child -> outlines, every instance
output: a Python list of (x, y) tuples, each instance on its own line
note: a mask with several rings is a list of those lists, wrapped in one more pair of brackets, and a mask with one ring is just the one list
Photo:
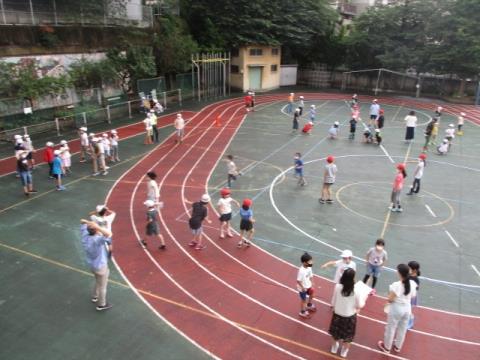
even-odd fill
[[(150, 200), (146, 200), (143, 204), (147, 206), (147, 213), (146, 236), (152, 236), (156, 235), (160, 242), (159, 250), (165, 250), (166, 248), (165, 242), (163, 237), (159, 231), (158, 212), (157, 207), (154, 201)], [(147, 242), (143, 239), (139, 241), (141, 241), (143, 248), (147, 248)]]
[(437, 117), (441, 117), (443, 109), (444, 108), (440, 106), (439, 105), (436, 109), (435, 113)]
[(159, 103), (157, 99), (152, 100), (154, 101), (154, 109), (157, 115), (159, 115), (164, 112), (164, 107)]
[(107, 228), (110, 232), (111, 230), (113, 221), (115, 220), (116, 214), (115, 212), (110, 210), (106, 205), (97, 205), (95, 211), (90, 212), (90, 220), (94, 222), (98, 225)]
[(416, 261), (410, 261), (408, 264), (410, 275), (410, 280), (413, 280), (416, 284), (416, 292), (415, 296), (412, 296), (411, 300), (412, 312), (407, 327), (409, 329), (413, 328), (414, 322), (414, 320), (413, 307), (418, 305), (418, 293), (420, 280), (419, 279), (420, 274), (421, 276), (420, 269), (420, 264)]
[(80, 154), (80, 161), (81, 163), (86, 162), (87, 153), (88, 154), (90, 154), (90, 145), (88, 136), (87, 131), (88, 129), (85, 127), (80, 127), (79, 130), (80, 143), (81, 147)]
[(463, 127), (466, 114), (463, 112), (461, 112), (460, 115), (457, 120), (457, 135), (462, 136), (463, 134), (462, 127)]
[(208, 217), (207, 205), (210, 201), (210, 197), (207, 193), (201, 196), (201, 200), (192, 204), (192, 212), (191, 217), (189, 220), (189, 226), (191, 230), (193, 235), (193, 239), (188, 245), (192, 247), (196, 250), (202, 250), (207, 246), (202, 243), (202, 239), (203, 231), (202, 224), (204, 219), (211, 225), (211, 221)]
[(330, 188), (334, 183), (336, 178), (337, 168), (334, 162), (334, 157), (330, 155), (326, 160), (327, 164), (325, 165), (323, 186), (320, 200), (318, 201), (323, 205), (326, 201), (328, 205), (333, 203), (333, 201), (331, 198), (331, 192)]
[(435, 124), (438, 120), (437, 118), (432, 118), (430, 122), (428, 123), (424, 133), (425, 137), (425, 145), (424, 143), (423, 150), (424, 152), (428, 151), (428, 145), (430, 144), (430, 140), (432, 136), (433, 131)]
[(61, 155), (60, 155), (64, 169), (65, 169), (65, 176), (68, 172), (70, 175), (71, 171), (70, 169), (71, 165), (71, 154), (69, 150), (70, 150), (68, 144), (66, 140), (61, 140), (60, 142), (61, 148), (60, 146)]
[(353, 94), (352, 99), (350, 103), (350, 107), (353, 108), (356, 106), (358, 106), (358, 96), (357, 94)]
[(426, 165), (426, 154), (422, 153), (423, 154), (420, 154), (418, 159), (418, 163), (414, 172), (414, 181), (409, 193), (407, 193), (407, 195), (411, 195), (416, 194), (419, 192), (420, 188), (420, 182), (423, 175), (424, 169)]
[(110, 133), (111, 156), (112, 161), (114, 162), (118, 162), (120, 161), (119, 156), (119, 148), (118, 150), (119, 137), (117, 131), (118, 130), (113, 129)]
[(26, 158), (29, 164), (30, 169), (33, 170), (35, 166), (35, 161), (33, 157), (34, 147), (29, 135), (27, 134), (26, 134), (23, 136), (24, 140), (24, 147), (27, 152), (27, 154)]
[(233, 202), (236, 206), (240, 207), (240, 203), (231, 197), (231, 191), (227, 188), (223, 188), (220, 192), (221, 197), (218, 201), (217, 205), (220, 216), (219, 220), (221, 224), (220, 227), (220, 238), (223, 239), (225, 238), (225, 231), (228, 237), (233, 237), (231, 230), (230, 221), (232, 217), (232, 207), (231, 203)]
[(102, 140), (102, 138), (95, 138), (94, 140), (95, 148), (95, 152), (99, 167), (101, 171), (101, 174), (104, 176), (108, 174), (105, 158), (105, 149), (104, 144)]
[(294, 93), (290, 93), (288, 97), (287, 109), (287, 113), (290, 114), (292, 113), (293, 109), (294, 97)]
[(298, 179), (297, 185), (304, 186), (306, 185), (306, 182), (304, 178), (304, 164), (301, 158), (301, 153), (297, 152), (295, 155), (294, 159), (295, 173), (295, 177), (298, 177), (299, 181)]
[(61, 191), (65, 190), (65, 188), (62, 184), (62, 176), (64, 172), (62, 161), (60, 157), (61, 151), (59, 150), (55, 150), (54, 153), (54, 158), (52, 164), (52, 175), (56, 180), (56, 189), (57, 191)]
[(367, 143), (371, 143), (373, 142), (373, 138), (372, 127), (370, 124), (368, 127), (366, 127), (363, 134), (364, 138), (364, 142)]
[(304, 126), (302, 130), (302, 133), (309, 135), (311, 135), (311, 132), (313, 128), (313, 123), (314, 122), (310, 121), (308, 122), (307, 122)]
[(379, 115), (377, 119), (376, 120), (376, 126), (378, 129), (382, 129), (384, 126), (385, 119), (384, 114), (384, 110), (382, 109), (379, 110)]
[(300, 303), (300, 311), (299, 316), (303, 318), (308, 318), (311, 312), (315, 312), (316, 308), (313, 302), (314, 291), (313, 286), (313, 274), (312, 270), (313, 262), (312, 256), (306, 252), (301, 256), (301, 262), (302, 264), (299, 268), (297, 276), (297, 290), (298, 290), (301, 302)]
[(371, 104), (370, 109), (370, 116), (369, 125), (371, 125), (373, 126), (378, 118), (380, 109), (380, 106), (377, 99), (374, 99)]
[(388, 258), (387, 252), (384, 250), (385, 244), (384, 240), (380, 238), (376, 240), (375, 246), (369, 249), (366, 255), (367, 272), (362, 281), (366, 284), (370, 277), (372, 277), (372, 294), (376, 294), (375, 287), (380, 273)]
[(97, 145), (97, 139), (92, 132), (91, 134), (90, 132), (89, 140), (90, 156), (91, 154), (92, 167), (93, 173), (92, 171), (92, 176), (97, 176), (101, 173), (99, 172), (98, 171), (98, 166)]
[(146, 173), (147, 177), (147, 199), (153, 201), (158, 204), (159, 202), (160, 194), (159, 187), (156, 181), (157, 175), (154, 171), (150, 171)]
[(405, 169), (405, 164), (401, 163), (396, 165), (397, 173), (394, 180), (392, 192), (391, 197), (391, 201), (392, 205), (388, 208), (393, 212), (404, 212), (400, 204), (400, 194), (404, 184), (404, 180), (407, 176)]
[(444, 139), (442, 143), (437, 147), (437, 154), (440, 155), (446, 155), (448, 151), (449, 147), (449, 143), (448, 139)]
[(333, 260), (326, 263), (321, 266), (322, 269), (329, 268), (327, 267), (335, 266), (336, 270), (334, 278), (334, 283), (339, 283), (339, 281), (345, 269), (350, 268), (356, 271), (356, 263), (352, 260), (353, 254), (350, 250), (345, 250), (340, 254), (341, 260)]
[(294, 133), (298, 130), (299, 126), (300, 109), (298, 108), (296, 108), (294, 113), (293, 120), (292, 133)]
[(455, 135), (455, 128), (454, 124), (449, 124), (449, 126), (445, 131), (445, 140), (446, 138), (449, 142), (449, 151), (452, 144), (452, 140), (454, 139)]
[(433, 128), (431, 134), (431, 139), (430, 144), (432, 145), (436, 145), (436, 140), (438, 133), (439, 127), (438, 118), (434, 118), (435, 120), (433, 124)]
[(299, 103), (298, 107), (299, 111), (299, 115), (301, 116), (303, 115), (304, 103), (304, 98), (303, 96), (299, 96)]
[(315, 120), (316, 114), (316, 105), (312, 104), (310, 107), (309, 115), (310, 119), (310, 122), (312, 122), (312, 125)]
[[(247, 248), (250, 246), (253, 237), (254, 231), (253, 225), (255, 221), (253, 217), (253, 212), (251, 208), (252, 204), (252, 199), (244, 199), (242, 203), (242, 207), (240, 209), (239, 213), (241, 218), (240, 225), (240, 240), (236, 247), (241, 248), (245, 244)], [(247, 238), (245, 239), (243, 238), (245, 231)]]
[(238, 171), (236, 164), (233, 161), (233, 155), (227, 155), (227, 168), (228, 172), (227, 183), (228, 188), (232, 187), (231, 186), (231, 182), (232, 180), (236, 181), (238, 176), (242, 174)]
[(105, 157), (106, 161), (111, 161), (111, 146), (109, 138), (107, 133), (104, 133), (103, 132), (101, 141), (102, 141), (104, 147)]
[(43, 154), (43, 160), (48, 163), (49, 167), (49, 178), (51, 179), (55, 178), (53, 176), (52, 168), (53, 170), (54, 152), (54, 144), (50, 141), (46, 143), (46, 147)]
[(255, 111), (255, 92), (251, 92), (250, 94), (251, 98), (250, 107), (251, 107), (251, 111)]
[(352, 117), (349, 123), (350, 123), (350, 133), (349, 138), (350, 140), (354, 140), (355, 136), (357, 121), (358, 123), (359, 119), (355, 114), (352, 114)]
[(145, 128), (146, 130), (144, 144), (147, 145), (151, 144), (153, 143), (152, 138), (153, 133), (153, 129), (151, 121), (151, 114), (149, 113), (147, 113), (147, 115), (143, 122), (145, 124)]
[(251, 111), (250, 110), (251, 103), (252, 101), (252, 97), (250, 92), (249, 92), (245, 95), (244, 99), (245, 107), (247, 112)]
[(184, 134), (185, 122), (181, 114), (179, 113), (178, 113), (175, 120), (174, 125), (174, 126), (176, 130), (176, 136), (175, 143), (177, 143), (177, 142), (181, 144), (183, 141)]
[(382, 141), (382, 138), (381, 133), (379, 128), (378, 128), (376, 129), (375, 130), (375, 140), (378, 146), (380, 146)]
[(338, 137), (339, 129), (339, 122), (337, 121), (335, 121), (331, 128), (330, 128), (328, 132), (329, 134), (329, 138), (332, 139), (336, 139)]

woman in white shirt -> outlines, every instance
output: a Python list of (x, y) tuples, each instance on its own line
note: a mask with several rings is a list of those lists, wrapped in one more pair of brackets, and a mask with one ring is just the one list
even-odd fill
[(406, 116), (404, 120), (405, 120), (406, 124), (406, 130), (405, 141), (409, 142), (413, 140), (414, 138), (414, 131), (418, 120), (416, 116), (415, 115), (415, 111), (410, 111), (409, 115)]
[(387, 354), (392, 350), (398, 354), (401, 350), (406, 334), (409, 320), (411, 316), (411, 298), (416, 296), (416, 283), (410, 279), (409, 272), (409, 267), (405, 264), (399, 264), (397, 267), (397, 273), (400, 280), (391, 284), (389, 288), (388, 301), (387, 305), (388, 311), (387, 323), (384, 335), (384, 340), (378, 342), (378, 348)]
[(342, 341), (340, 356), (344, 358), (347, 357), (348, 352), (355, 335), (357, 318), (357, 312), (365, 305), (361, 303), (360, 295), (355, 292), (355, 270), (347, 267), (343, 273), (339, 283), (335, 285), (331, 303), (333, 313), (328, 332), (332, 337), (331, 353), (336, 354)]

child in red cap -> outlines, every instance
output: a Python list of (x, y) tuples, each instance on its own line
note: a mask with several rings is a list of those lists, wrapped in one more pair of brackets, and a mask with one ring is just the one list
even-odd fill
[(223, 188), (220, 192), (221, 197), (218, 201), (217, 205), (220, 215), (219, 219), (221, 224), (220, 227), (220, 238), (223, 239), (225, 238), (225, 230), (228, 237), (233, 237), (231, 230), (230, 221), (232, 217), (232, 207), (231, 203), (233, 202), (236, 206), (240, 207), (240, 203), (231, 197), (231, 191), (227, 188)]
[(324, 181), (320, 200), (318, 201), (323, 205), (326, 201), (329, 205), (333, 203), (333, 200), (331, 198), (331, 193), (330, 188), (332, 184), (334, 184), (336, 178), (337, 168), (334, 162), (334, 157), (330, 155), (326, 160), (327, 163), (325, 167), (324, 174)]
[(395, 177), (391, 197), (391, 201), (392, 205), (388, 208), (393, 212), (402, 212), (403, 210), (400, 204), (400, 194), (404, 184), (404, 179), (406, 178), (407, 174), (405, 170), (405, 164), (401, 163), (396, 166), (398, 171)]
[[(240, 225), (240, 240), (236, 247), (242, 248), (244, 243), (248, 248), (250, 245), (253, 237), (254, 231), (253, 225), (255, 221), (253, 217), (253, 212), (251, 208), (252, 204), (252, 200), (247, 198), (243, 200), (242, 206), (239, 212), (241, 218)], [(247, 238), (245, 240), (243, 236), (246, 231)]]

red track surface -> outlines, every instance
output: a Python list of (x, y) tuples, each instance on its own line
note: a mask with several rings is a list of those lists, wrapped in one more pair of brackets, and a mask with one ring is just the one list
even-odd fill
[[(158, 147), (127, 172), (115, 185), (109, 195), (108, 205), (117, 211), (117, 218), (113, 228), (115, 235), (115, 260), (125, 277), (162, 317), (201, 347), (222, 358), (321, 358), (334, 357), (328, 353), (330, 338), (326, 332), (331, 315), (329, 308), (323, 303), (318, 302), (318, 311), (310, 320), (299, 320), (298, 315), (298, 297), (294, 289), (297, 268), (255, 247), (240, 250), (235, 248), (236, 240), (219, 240), (216, 229), (206, 228), (205, 232), (209, 238), (207, 249), (199, 252), (188, 247), (191, 236), (187, 224), (177, 220), (188, 208), (184, 200), (197, 200), (205, 190), (209, 176), (244, 118), (243, 101), (238, 99), (210, 105), (194, 116), (186, 129), (187, 138), (183, 145)], [(463, 316), (424, 308), (416, 308), (416, 331), (409, 333), (400, 357), (415, 359), (460, 358), (465, 359), (478, 359), (480, 318)], [(143, 236), (145, 221), (145, 187), (142, 176), (152, 168), (163, 176), (160, 180), (162, 199), (166, 205), (162, 212), (162, 233), (166, 239), (168, 250), (160, 253), (152, 242), (147, 252), (139, 246), (138, 239)], [(357, 359), (381, 359), (387, 356), (374, 350), (377, 341), (383, 337), (385, 316), (382, 312), (384, 300), (375, 297), (370, 299), (359, 320), (355, 342), (349, 357)], [(317, 291), (320, 301), (329, 302), (333, 283), (317, 276), (315, 286), (322, 288)], [(339, 94), (304, 94), (307, 99), (342, 99)], [(258, 97), (257, 104), (287, 98), (283, 95)], [(219, 113), (225, 126), (216, 127), (212, 124)], [(381, 98), (380, 103), (399, 104), (403, 101)], [(417, 108), (435, 108), (430, 104), (408, 103)], [(461, 107), (472, 117), (476, 109)], [(460, 108), (447, 107), (447, 111), (458, 112)], [(210, 207), (210, 216), (215, 222), (214, 209)], [(475, 113), (475, 120), (479, 122), (480, 114)], [(454, 338), (444, 339), (438, 336)]]
[[(118, 134), (121, 140), (133, 136), (137, 135), (145, 131), (145, 125), (141, 122), (131, 124), (117, 128)], [(16, 167), (16, 161), (14, 157), (3, 158), (5, 159), (0, 159), (0, 176), (2, 176), (14, 172)], [(160, 128), (173, 124), (176, 114), (170, 114), (168, 115), (164, 115), (158, 118), (157, 126)], [(72, 154), (80, 151), (80, 143), (79, 139), (75, 139), (68, 142)], [(37, 165), (44, 163), (43, 158), (43, 147), (36, 150), (34, 157)], [(182, 111), (183, 116), (187, 119), (194, 115), (196, 113), (189, 111)], [(12, 154), (13, 152), (13, 145), (12, 147)]]

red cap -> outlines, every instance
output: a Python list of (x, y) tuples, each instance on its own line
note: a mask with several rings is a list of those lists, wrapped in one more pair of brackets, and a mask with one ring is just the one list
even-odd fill
[(405, 170), (405, 164), (401, 163), (400, 163), (398, 164), (397, 164), (396, 168), (399, 170)]
[(419, 155), (419, 157), (420, 159), (425, 160), (427, 158), (426, 154), (422, 153)]
[(250, 207), (252, 205), (253, 201), (250, 199), (246, 198), (245, 200), (244, 198), (242, 205), (248, 207)]
[(379, 112), (381, 113), (379, 114), (384, 114), (384, 110), (382, 109), (381, 108)]
[(335, 162), (333, 161), (335, 160), (334, 156), (331, 155), (327, 157), (326, 161), (329, 163)]
[(230, 189), (226, 188), (222, 188), (220, 192), (220, 193), (222, 197), (230, 195), (231, 193)]

